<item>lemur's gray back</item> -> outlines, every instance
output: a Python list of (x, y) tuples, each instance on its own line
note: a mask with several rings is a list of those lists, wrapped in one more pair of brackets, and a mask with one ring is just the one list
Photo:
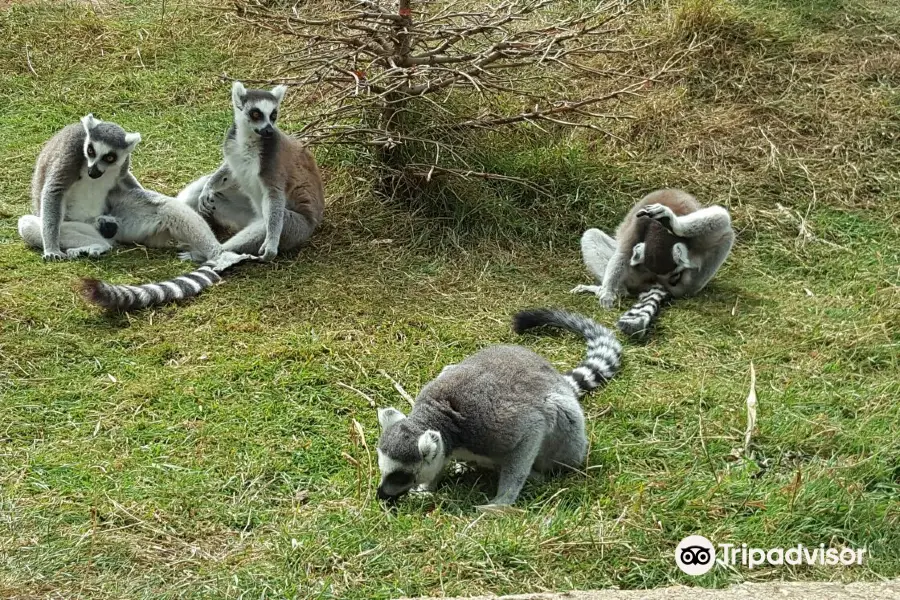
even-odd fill
[[(564, 377), (547, 360), (530, 350), (520, 346), (502, 345), (489, 347), (449, 368), (422, 389), (415, 403), (409, 418), (410, 425), (425, 423), (441, 432), (448, 449), (462, 447), (475, 454), (496, 455), (512, 450), (523, 437), (539, 424), (528, 422), (547, 412), (545, 418), (553, 418), (549, 413), (554, 408), (543, 399), (553, 394), (571, 394), (572, 390)], [(393, 448), (382, 448), (390, 453)]]
[[(542, 309), (519, 312), (514, 318), (513, 327), (517, 334), (544, 325), (583, 334), (587, 344), (586, 357), (576, 368), (561, 374), (548, 360), (523, 346), (503, 345), (491, 346), (446, 369), (422, 389), (404, 426), (409, 428), (410, 440), (426, 427), (440, 431), (448, 451), (461, 447), (476, 454), (496, 455), (513, 450), (524, 437), (543, 430), (558, 418), (557, 405), (551, 398), (562, 396), (580, 396), (612, 378), (620, 368), (621, 345), (612, 332), (581, 315), (560, 310)], [(383, 436), (381, 449), (394, 457), (404, 453), (409, 441), (399, 436)]]
[(36, 162), (32, 180), (31, 191), (33, 214), (41, 215), (41, 194), (44, 182), (49, 174), (48, 171), (52, 165), (54, 169), (53, 175), (67, 188), (78, 179), (80, 171), (86, 162), (82, 148), (87, 134), (82, 124), (78, 122), (65, 127), (50, 139), (43, 147)]

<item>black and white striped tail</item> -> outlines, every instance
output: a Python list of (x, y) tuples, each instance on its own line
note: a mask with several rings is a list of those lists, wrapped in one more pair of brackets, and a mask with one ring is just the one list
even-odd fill
[(653, 323), (659, 315), (663, 306), (672, 296), (661, 286), (654, 286), (640, 294), (636, 303), (617, 321), (617, 327), (624, 333), (628, 335), (641, 338), (647, 335)]
[(535, 309), (518, 312), (513, 319), (513, 330), (518, 333), (541, 326), (549, 326), (568, 330), (582, 335), (587, 342), (587, 354), (584, 360), (574, 369), (564, 374), (579, 396), (597, 387), (610, 379), (618, 372), (621, 362), (622, 347), (613, 332), (582, 315), (557, 309)]
[(135, 285), (110, 284), (94, 279), (83, 279), (81, 283), (81, 293), (87, 301), (113, 311), (130, 311), (181, 300), (197, 296), (205, 289), (222, 280), (221, 276), (210, 266), (204, 265), (189, 273), (164, 282)]

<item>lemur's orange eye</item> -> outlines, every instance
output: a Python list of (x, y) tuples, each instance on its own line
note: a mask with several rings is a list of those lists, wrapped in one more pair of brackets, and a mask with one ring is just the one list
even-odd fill
[(108, 163), (111, 164), (115, 162), (117, 157), (114, 153), (109, 153), (103, 157), (103, 160)]
[(259, 109), (252, 109), (249, 114), (250, 118), (254, 121), (258, 121), (262, 119), (263, 115)]
[(96, 153), (92, 144), (89, 144), (87, 148), (87, 154), (90, 158), (94, 158), (96, 154)]

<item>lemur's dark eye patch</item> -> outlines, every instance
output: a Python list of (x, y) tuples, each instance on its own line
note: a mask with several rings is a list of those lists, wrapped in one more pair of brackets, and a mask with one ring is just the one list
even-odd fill
[(397, 471), (386, 476), (385, 481), (387, 483), (394, 486), (403, 486), (411, 484), (413, 481), (413, 475), (410, 473), (401, 471)]
[(87, 148), (87, 155), (92, 158), (95, 157), (96, 153), (94, 148), (92, 144), (89, 144)]
[(273, 122), (275, 122), (278, 116), (278, 111), (274, 109), (270, 115), (270, 120)]
[(669, 277), (669, 283), (672, 285), (677, 285), (680, 281), (682, 277), (682, 273), (680, 272), (673, 275)]
[(115, 162), (117, 158), (116, 154), (112, 153), (107, 153), (103, 158), (104, 161), (111, 164)]
[(261, 120), (263, 116), (262, 112), (258, 109), (254, 108), (249, 113), (250, 118), (255, 121)]

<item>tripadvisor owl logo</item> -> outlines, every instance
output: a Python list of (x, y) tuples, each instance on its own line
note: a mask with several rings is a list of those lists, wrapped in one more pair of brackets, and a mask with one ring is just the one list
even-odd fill
[(718, 563), (725, 567), (735, 567), (742, 566), (752, 570), (760, 566), (807, 565), (838, 566), (862, 565), (867, 552), (866, 547), (854, 548), (843, 546), (839, 548), (826, 548), (824, 543), (816, 547), (808, 547), (800, 544), (786, 548), (773, 548), (765, 549), (750, 547), (746, 544), (719, 543), (716, 548), (709, 539), (700, 535), (692, 535), (681, 540), (675, 551), (675, 560), (678, 567), (685, 573), (692, 576), (699, 576), (707, 573)]
[(692, 535), (683, 539), (678, 545), (675, 552), (675, 560), (678, 567), (685, 573), (692, 576), (702, 575), (710, 571), (715, 564), (715, 548), (709, 539), (699, 535)]

